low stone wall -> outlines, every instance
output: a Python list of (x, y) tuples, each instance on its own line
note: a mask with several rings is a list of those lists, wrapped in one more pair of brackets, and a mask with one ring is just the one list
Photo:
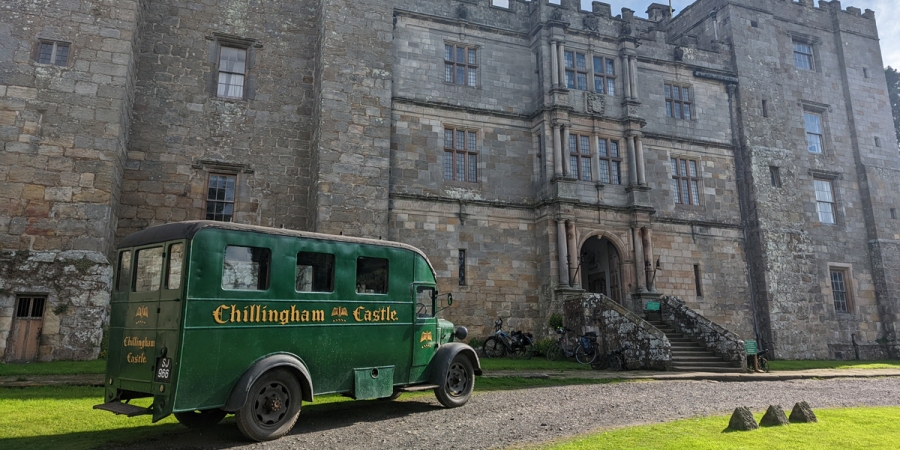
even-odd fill
[(686, 307), (684, 301), (677, 297), (665, 296), (660, 299), (662, 318), (680, 332), (688, 336), (727, 361), (731, 362), (737, 367), (742, 367), (746, 358), (746, 353), (744, 342), (734, 333), (711, 321), (690, 308)]
[(590, 293), (580, 298), (567, 300), (565, 304), (566, 326), (580, 333), (594, 331), (598, 333), (598, 343), (603, 354), (623, 347), (629, 348), (624, 352), (629, 369), (667, 370), (671, 368), (671, 345), (664, 333), (654, 327), (632, 312), (605, 296)]

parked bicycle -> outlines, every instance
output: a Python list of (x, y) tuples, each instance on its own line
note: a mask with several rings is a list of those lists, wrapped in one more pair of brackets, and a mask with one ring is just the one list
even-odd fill
[(600, 355), (591, 365), (592, 369), (599, 370), (604, 370), (608, 369), (615, 370), (627, 370), (627, 362), (624, 353), (628, 346), (622, 346), (624, 347), (612, 351), (604, 355)]
[(748, 355), (747, 361), (748, 369), (752, 371), (758, 370), (766, 373), (770, 372), (768, 359), (764, 356), (769, 350), (762, 349), (757, 352), (756, 357), (757, 360), (755, 365), (753, 360), (752, 355)]
[(491, 358), (502, 357), (508, 354), (512, 357), (519, 358), (530, 359), (533, 355), (534, 342), (532, 333), (528, 333), (521, 331), (513, 331), (508, 334), (502, 330), (503, 319), (499, 318), (495, 322), (495, 330), (485, 341), (482, 346), (482, 352), (486, 358)]
[(597, 332), (589, 332), (579, 336), (577, 340), (573, 338), (570, 338), (566, 335), (573, 330), (566, 327), (559, 327), (555, 330), (560, 336), (555, 345), (550, 347), (547, 352), (547, 359), (551, 361), (559, 359), (561, 357), (575, 357), (578, 362), (582, 364), (590, 364), (598, 356), (597, 345)]

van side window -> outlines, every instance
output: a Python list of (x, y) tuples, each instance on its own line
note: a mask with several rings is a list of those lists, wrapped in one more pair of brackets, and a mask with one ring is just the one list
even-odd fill
[(226, 246), (222, 278), (222, 288), (232, 290), (267, 290), (269, 286), (269, 272), (271, 256), (271, 250), (264, 248), (233, 246)]
[(179, 244), (174, 244), (169, 247), (168, 264), (168, 270), (166, 280), (166, 289), (172, 290), (176, 289), (180, 289), (182, 275), (184, 254), (184, 243), (177, 243)]
[(301, 292), (332, 292), (334, 284), (334, 255), (330, 254), (305, 252), (300, 252), (297, 256), (296, 279), (296, 291)]
[(130, 289), (131, 271), (131, 263), (132, 255), (131, 251), (124, 251), (119, 254), (119, 262), (117, 274), (118, 279), (117, 282), (117, 291), (126, 292)]
[(163, 262), (162, 256), (163, 252), (163, 247), (155, 247), (138, 250), (136, 257), (136, 268), (134, 292), (146, 292), (155, 291), (160, 288)]
[(418, 318), (429, 318), (434, 316), (433, 305), (433, 301), (434, 289), (430, 287), (419, 286), (417, 289), (416, 300), (417, 303), (416, 308)]
[(357, 261), (357, 277), (356, 281), (357, 287), (357, 293), (374, 294), (383, 294), (387, 293), (388, 287), (388, 259), (379, 258), (359, 257)]

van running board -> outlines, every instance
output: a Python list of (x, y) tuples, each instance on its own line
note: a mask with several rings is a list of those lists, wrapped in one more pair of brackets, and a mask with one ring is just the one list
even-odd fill
[(117, 401), (102, 404), (94, 405), (92, 409), (106, 410), (118, 414), (125, 415), (128, 417), (133, 417), (141, 415), (152, 414), (152, 408), (146, 408), (119, 402)]
[(419, 385), (400, 388), (399, 391), (404, 392), (413, 392), (431, 390), (439, 387), (439, 385), (434, 385), (428, 384), (430, 385)]

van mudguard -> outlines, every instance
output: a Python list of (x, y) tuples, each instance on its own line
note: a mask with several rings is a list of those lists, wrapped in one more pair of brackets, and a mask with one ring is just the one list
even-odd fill
[(469, 359), (474, 370), (475, 375), (482, 376), (482, 371), (479, 359), (474, 349), (470, 346), (466, 344), (457, 342), (452, 342), (441, 345), (431, 360), (431, 369), (429, 379), (431, 384), (441, 385), (442, 384), (451, 363), (458, 354), (462, 354)]
[(246, 370), (234, 386), (225, 404), (222, 409), (228, 412), (235, 412), (243, 405), (254, 382), (264, 373), (276, 367), (285, 367), (291, 369), (297, 376), (302, 389), (302, 400), (312, 402), (314, 398), (312, 381), (308, 370), (305, 365), (297, 356), (287, 353), (280, 353), (266, 356), (258, 360)]

